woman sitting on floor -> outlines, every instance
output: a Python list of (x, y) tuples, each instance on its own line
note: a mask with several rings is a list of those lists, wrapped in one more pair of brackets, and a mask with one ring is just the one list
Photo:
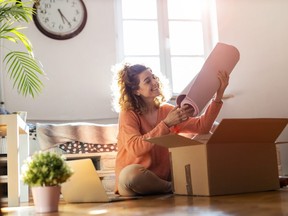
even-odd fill
[(194, 111), (192, 107), (188, 105), (182, 107), (174, 106), (165, 102), (165, 98), (163, 94), (161, 81), (155, 75), (150, 68), (140, 64), (131, 65), (127, 64), (123, 64), (121, 68), (117, 71), (117, 81), (119, 92), (120, 96), (116, 98), (120, 107), (119, 120), (118, 151), (116, 161), (116, 185), (115, 192), (123, 196), (146, 195), (168, 193), (172, 193), (171, 180), (171, 173), (168, 149), (146, 141), (145, 139), (177, 132), (185, 133), (204, 134), (209, 132), (222, 106), (222, 98), (229, 81), (229, 75), (225, 72), (219, 72), (218, 75), (220, 86), (213, 100), (212, 99), (204, 114), (198, 117), (192, 117)]

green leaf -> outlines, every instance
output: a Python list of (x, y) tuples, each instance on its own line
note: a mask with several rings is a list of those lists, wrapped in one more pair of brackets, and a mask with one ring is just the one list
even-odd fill
[(40, 78), (39, 79), (39, 75), (44, 75), (44, 73), (41, 67), (41, 65), (33, 56), (28, 53), (16, 51), (11, 51), (13, 52), (8, 53), (4, 59), (4, 61), (8, 67), (7, 69), (9, 77), (14, 80), (13, 83), (13, 87), (17, 86), (17, 90), (24, 96), (31, 95), (33, 98), (35, 95), (40, 93), (43, 86), (43, 84)]
[(59, 185), (64, 182), (73, 175), (73, 172), (64, 159), (59, 155), (55, 153), (49, 152), (40, 152), (35, 153), (30, 157), (25, 160), (21, 168), (21, 177), (24, 183), (31, 186), (52, 186)]
[[(16, 50), (8, 51), (8, 54), (4, 57), (3, 61), (6, 67), (9, 77), (13, 83), (13, 88), (17, 88), (17, 91), (24, 96), (30, 95), (34, 98), (36, 94), (39, 94), (44, 86), (40, 78), (46, 75), (41, 64), (33, 55), (33, 49), (29, 39), (25, 34), (21, 32), (25, 27), (22, 26), (22, 22), (29, 23), (32, 19), (32, 15), (37, 12), (32, 6), (36, 1), (38, 4), (38, 0), (33, 1), (31, 0), (26, 1), (8, 0), (0, 0), (0, 39), (4, 39), (17, 44), (24, 46), (27, 52), (21, 52)], [(0, 47), (2, 52), (2, 47)]]

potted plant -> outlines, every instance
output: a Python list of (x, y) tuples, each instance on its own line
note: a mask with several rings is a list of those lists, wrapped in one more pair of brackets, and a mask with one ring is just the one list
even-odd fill
[(38, 4), (39, 0), (30, 0), (26, 1), (16, 0), (0, 0), (0, 40), (10, 41), (20, 45), (25, 49), (25, 51), (11, 50), (0, 45), (0, 51), (3, 52), (5, 48), (7, 53), (1, 61), (3, 61), (10, 79), (13, 80), (13, 87), (16, 87), (18, 92), (24, 96), (30, 95), (34, 98), (36, 94), (40, 93), (42, 89), (43, 85), (40, 77), (45, 75), (43, 68), (40, 62), (34, 57), (32, 45), (28, 38), (22, 31), (26, 27), (23, 27), (23, 23), (28, 23), (32, 20), (32, 16), (35, 11), (31, 5), (35, 2)]
[(66, 162), (64, 156), (60, 156), (59, 154), (52, 152), (40, 152), (35, 152), (32, 156), (27, 158), (24, 162), (21, 169), (22, 174), (21, 179), (22, 177), (23, 182), (31, 187), (34, 204), (35, 204), (36, 212), (53, 212), (58, 211), (58, 207), (60, 195), (61, 183), (67, 182), (65, 181), (72, 176), (73, 172)]

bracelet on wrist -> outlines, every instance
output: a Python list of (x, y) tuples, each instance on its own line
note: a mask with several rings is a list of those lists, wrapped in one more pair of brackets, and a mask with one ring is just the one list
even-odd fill
[(217, 101), (214, 99), (212, 100), (216, 103), (222, 104), (224, 102), (222, 100), (218, 101)]

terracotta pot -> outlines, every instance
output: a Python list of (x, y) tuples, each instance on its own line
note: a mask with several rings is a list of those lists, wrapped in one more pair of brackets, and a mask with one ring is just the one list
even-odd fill
[(60, 186), (48, 186), (46, 187), (33, 187), (31, 188), (36, 212), (42, 213), (49, 212), (57, 212), (58, 210), (59, 201), (60, 195)]

